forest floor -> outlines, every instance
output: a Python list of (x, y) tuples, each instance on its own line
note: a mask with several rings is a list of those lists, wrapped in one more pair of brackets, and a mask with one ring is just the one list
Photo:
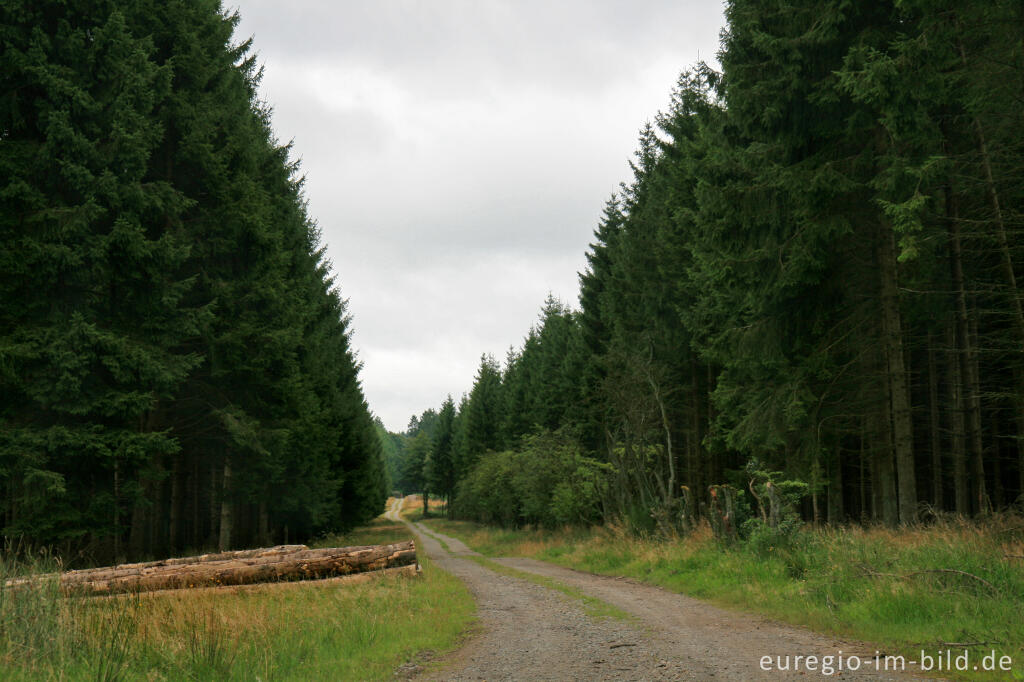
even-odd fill
[[(477, 601), (478, 626), (464, 647), (424, 671), (413, 665), (402, 671), (412, 678), (454, 680), (592, 680), (789, 679), (840, 674), (842, 679), (920, 679), (908, 661), (905, 674), (885, 670), (885, 653), (868, 644), (838, 639), (760, 617), (727, 611), (692, 598), (631, 580), (594, 575), (527, 558), (485, 558), (456, 539), (414, 522), (410, 524), (419, 537), (418, 549), (440, 567), (464, 581)], [(391, 520), (401, 519), (399, 502), (387, 514)], [(765, 671), (765, 656), (772, 658)]]

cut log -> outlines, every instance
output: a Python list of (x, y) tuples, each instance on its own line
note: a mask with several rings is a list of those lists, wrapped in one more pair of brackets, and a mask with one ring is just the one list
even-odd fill
[[(67, 593), (95, 595), (183, 588), (249, 584), (269, 582), (319, 579), (417, 564), (414, 541), (385, 545), (316, 549), (309, 549), (304, 546), (287, 546), (198, 556), (67, 572), (60, 576), (61, 588)], [(6, 587), (25, 585), (44, 578), (7, 581)]]
[(139, 574), (146, 569), (197, 564), (231, 560), (280, 556), (310, 549), (304, 545), (281, 545), (273, 547), (213, 553), (187, 557), (177, 557), (154, 561), (74, 570), (66, 572), (62, 575), (62, 579), (68, 579), (73, 581), (86, 580), (101, 576), (105, 578), (123, 575)]
[[(415, 578), (421, 576), (422, 570), (416, 563), (408, 565), (331, 577), (307, 581), (285, 581), (237, 585), (183, 588), (190, 594), (202, 593), (235, 594), (246, 592), (262, 592), (292, 589), (310, 589), (344, 585), (354, 585), (385, 578)], [(147, 597), (160, 598), (173, 597), (181, 590), (156, 590), (147, 592), (131, 593), (113, 593), (92, 595), (98, 599), (106, 598), (110, 599), (127, 598), (131, 599)]]

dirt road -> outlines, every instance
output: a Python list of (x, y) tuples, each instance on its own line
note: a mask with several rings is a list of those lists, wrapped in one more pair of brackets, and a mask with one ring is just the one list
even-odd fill
[[(467, 557), (477, 554), (456, 539), (437, 533), (421, 524), (410, 524), (420, 539), (417, 544), (438, 566), (464, 580), (478, 603), (479, 630), (462, 649), (449, 656), (441, 670), (427, 673), (418, 679), (443, 680), (710, 680), (806, 679), (823, 678), (824, 657), (832, 655), (831, 666), (839, 679), (876, 680), (905, 679), (911, 676), (886, 672), (884, 658), (875, 659), (875, 647), (827, 637), (755, 616), (729, 612), (682, 595), (630, 581), (592, 575), (533, 560), (516, 558), (496, 559), (500, 564), (551, 578), (630, 613), (634, 621), (590, 618), (579, 601), (549, 588), (494, 572)], [(389, 518), (399, 520), (400, 500), (389, 510)], [(770, 671), (764, 671), (762, 656), (771, 656)], [(804, 657), (797, 666), (794, 660), (797, 655)], [(818, 656), (813, 665), (807, 657)]]

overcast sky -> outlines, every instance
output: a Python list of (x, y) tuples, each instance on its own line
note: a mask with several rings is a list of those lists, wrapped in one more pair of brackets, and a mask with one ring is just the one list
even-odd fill
[(319, 222), (342, 294), (349, 299), (354, 346), (364, 366), (360, 376), (369, 405), (391, 431), (403, 431), (411, 415), (469, 390), (482, 352), (503, 360), (509, 346), (519, 346), (549, 292), (577, 307), (578, 274), (606, 199), (630, 176), (629, 164), (641, 126), (666, 106), (679, 72), (699, 59), (713, 62), (723, 21), (720, 1), (692, 1), (356, 0), (225, 0), (242, 14), (236, 38), (252, 37), (265, 71), (260, 95), (274, 108), (273, 127), (281, 141), (292, 140), (305, 174), (310, 213)]

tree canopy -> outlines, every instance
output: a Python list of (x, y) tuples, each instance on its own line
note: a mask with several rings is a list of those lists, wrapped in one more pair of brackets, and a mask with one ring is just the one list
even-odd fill
[[(752, 491), (769, 472), (777, 472), (806, 494), (799, 510), (807, 520), (913, 523), (926, 507), (971, 515), (1010, 505), (1024, 494), (1024, 316), (1017, 272), (1024, 253), (1024, 155), (1019, 116), (1024, 57), (1019, 28), (1024, 9), (1014, 2), (882, 2), (729, 0), (721, 45), (721, 71), (700, 63), (683, 73), (667, 109), (641, 131), (631, 180), (608, 200), (581, 274), (578, 312), (550, 299), (519, 349), (512, 349), (501, 375), (486, 356), (457, 418), (456, 513), (507, 524), (537, 522), (538, 514), (528, 511), (516, 466), (549, 466), (529, 454), (556, 434), (605, 467), (601, 513), (642, 527), (675, 526), (713, 510), (717, 490)], [(475, 499), (490, 476), (519, 493), (488, 504)]]
[(154, 3), (147, 0), (49, 3), (13, 1), (0, 7), (0, 184), (0, 476), (3, 535), (63, 547), (65, 555), (95, 560), (159, 554), (210, 545), (230, 546), (307, 538), (321, 530), (342, 528), (373, 517), (381, 510), (388, 485), (380, 446), (358, 379), (359, 366), (350, 345), (345, 303), (331, 277), (317, 227), (307, 213), (297, 165), (270, 131), (270, 110), (255, 96), (260, 73), (248, 41), (233, 42), (238, 18), (215, 1)]

